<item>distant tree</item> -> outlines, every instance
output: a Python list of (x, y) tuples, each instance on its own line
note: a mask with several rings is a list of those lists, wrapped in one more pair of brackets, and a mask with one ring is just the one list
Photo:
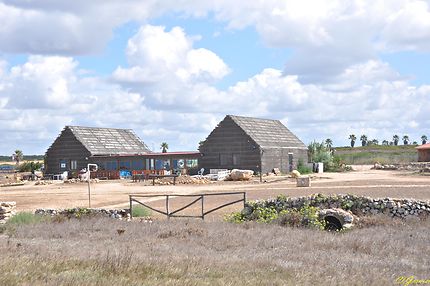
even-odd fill
[(393, 140), (392, 142), (391, 140), (389, 143), (390, 146), (393, 146), (394, 144)]
[(356, 137), (354, 134), (350, 134), (352, 135), (349, 135), (349, 139), (351, 140), (351, 147), (353, 148), (355, 146), (355, 142), (357, 138)]
[(408, 145), (409, 141), (410, 140), (408, 135), (404, 135), (402, 138), (404, 145)]
[(394, 145), (397, 146), (400, 138), (399, 137), (398, 135), (394, 135), (393, 138)]
[(332, 140), (329, 138), (328, 137), (325, 141), (325, 144), (329, 150), (333, 149), (331, 148), (333, 144)]
[(13, 156), (13, 159), (16, 163), (16, 165), (19, 165), (20, 161), (24, 160), (23, 159), (23, 153), (22, 151), (17, 149), (16, 151), (15, 149), (15, 153), (11, 156)]
[(425, 144), (426, 144), (428, 139), (426, 135), (422, 135), (421, 138), (423, 146)]
[(367, 142), (367, 136), (365, 135), (361, 135), (360, 139), (362, 146), (366, 146)]
[(374, 140), (371, 140), (371, 144), (374, 145), (378, 145), (379, 143), (380, 142), (376, 139), (372, 139)]
[(160, 146), (160, 149), (162, 149), (162, 153), (166, 153), (168, 149), (169, 148), (168, 143), (164, 142), (162, 142)]
[(383, 140), (382, 143), (382, 145), (387, 146), (389, 145), (389, 141), (387, 140)]
[(418, 145), (418, 142), (417, 141), (413, 141), (412, 145)]

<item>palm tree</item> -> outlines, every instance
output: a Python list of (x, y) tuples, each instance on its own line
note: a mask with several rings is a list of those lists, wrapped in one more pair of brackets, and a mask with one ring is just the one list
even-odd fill
[(351, 140), (351, 147), (353, 148), (355, 144), (356, 139), (357, 139), (355, 135), (354, 134), (350, 134), (352, 135), (349, 135), (349, 139)]
[(19, 163), (23, 158), (23, 153), (22, 151), (17, 149), (16, 151), (15, 149), (15, 153), (12, 156), (14, 161), (16, 161), (16, 165), (19, 165)]
[(428, 139), (426, 135), (422, 135), (421, 138), (423, 146), (425, 144), (426, 144)]
[(402, 139), (404, 143), (404, 145), (408, 145), (409, 141), (409, 136), (408, 135), (404, 135), (402, 138)]
[(362, 146), (366, 146), (367, 142), (367, 136), (365, 135), (361, 135), (360, 139), (361, 141)]
[(386, 146), (390, 145), (389, 144), (388, 140), (383, 140), (382, 143), (382, 145)]
[(399, 137), (398, 135), (394, 135), (393, 137), (394, 145), (397, 146), (398, 145)]
[(333, 144), (332, 140), (329, 138), (325, 140), (325, 144), (330, 151)]
[(162, 142), (160, 146), (160, 149), (162, 149), (162, 153), (166, 153), (169, 147), (167, 143), (166, 142)]

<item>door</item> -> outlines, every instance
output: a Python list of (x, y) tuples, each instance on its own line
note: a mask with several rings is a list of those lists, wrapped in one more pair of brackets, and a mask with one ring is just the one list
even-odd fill
[(288, 153), (288, 160), (289, 168), (289, 172), (292, 172), (293, 170), (293, 153)]

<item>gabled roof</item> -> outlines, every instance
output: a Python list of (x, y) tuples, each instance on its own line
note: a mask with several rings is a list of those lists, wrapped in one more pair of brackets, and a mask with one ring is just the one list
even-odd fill
[(430, 149), (430, 143), (426, 143), (428, 144), (424, 144), (420, 146), (416, 147), (416, 149), (421, 150), (423, 150)]
[(262, 148), (303, 148), (307, 149), (306, 145), (285, 126), (278, 120), (263, 119), (257, 118), (238, 116), (230, 115), (225, 116), (230, 118), (253, 140)]
[(76, 126), (66, 126), (65, 129), (69, 129), (74, 135), (85, 147), (91, 154), (92, 156), (103, 155), (137, 154), (149, 153), (151, 152), (148, 148), (131, 129), (100, 128)]

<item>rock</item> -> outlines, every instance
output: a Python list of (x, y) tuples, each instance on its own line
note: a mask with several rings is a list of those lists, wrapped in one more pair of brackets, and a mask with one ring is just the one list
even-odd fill
[(301, 176), (296, 179), (297, 181), (297, 187), (310, 187), (311, 185), (311, 180), (309, 176)]
[(291, 175), (293, 178), (297, 178), (301, 176), (299, 175), (301, 175), (299, 171), (295, 170), (294, 169), (291, 173)]
[(230, 174), (230, 180), (237, 181), (242, 181), (251, 180), (252, 177), (254, 173), (254, 171), (250, 170), (245, 170), (233, 169)]

